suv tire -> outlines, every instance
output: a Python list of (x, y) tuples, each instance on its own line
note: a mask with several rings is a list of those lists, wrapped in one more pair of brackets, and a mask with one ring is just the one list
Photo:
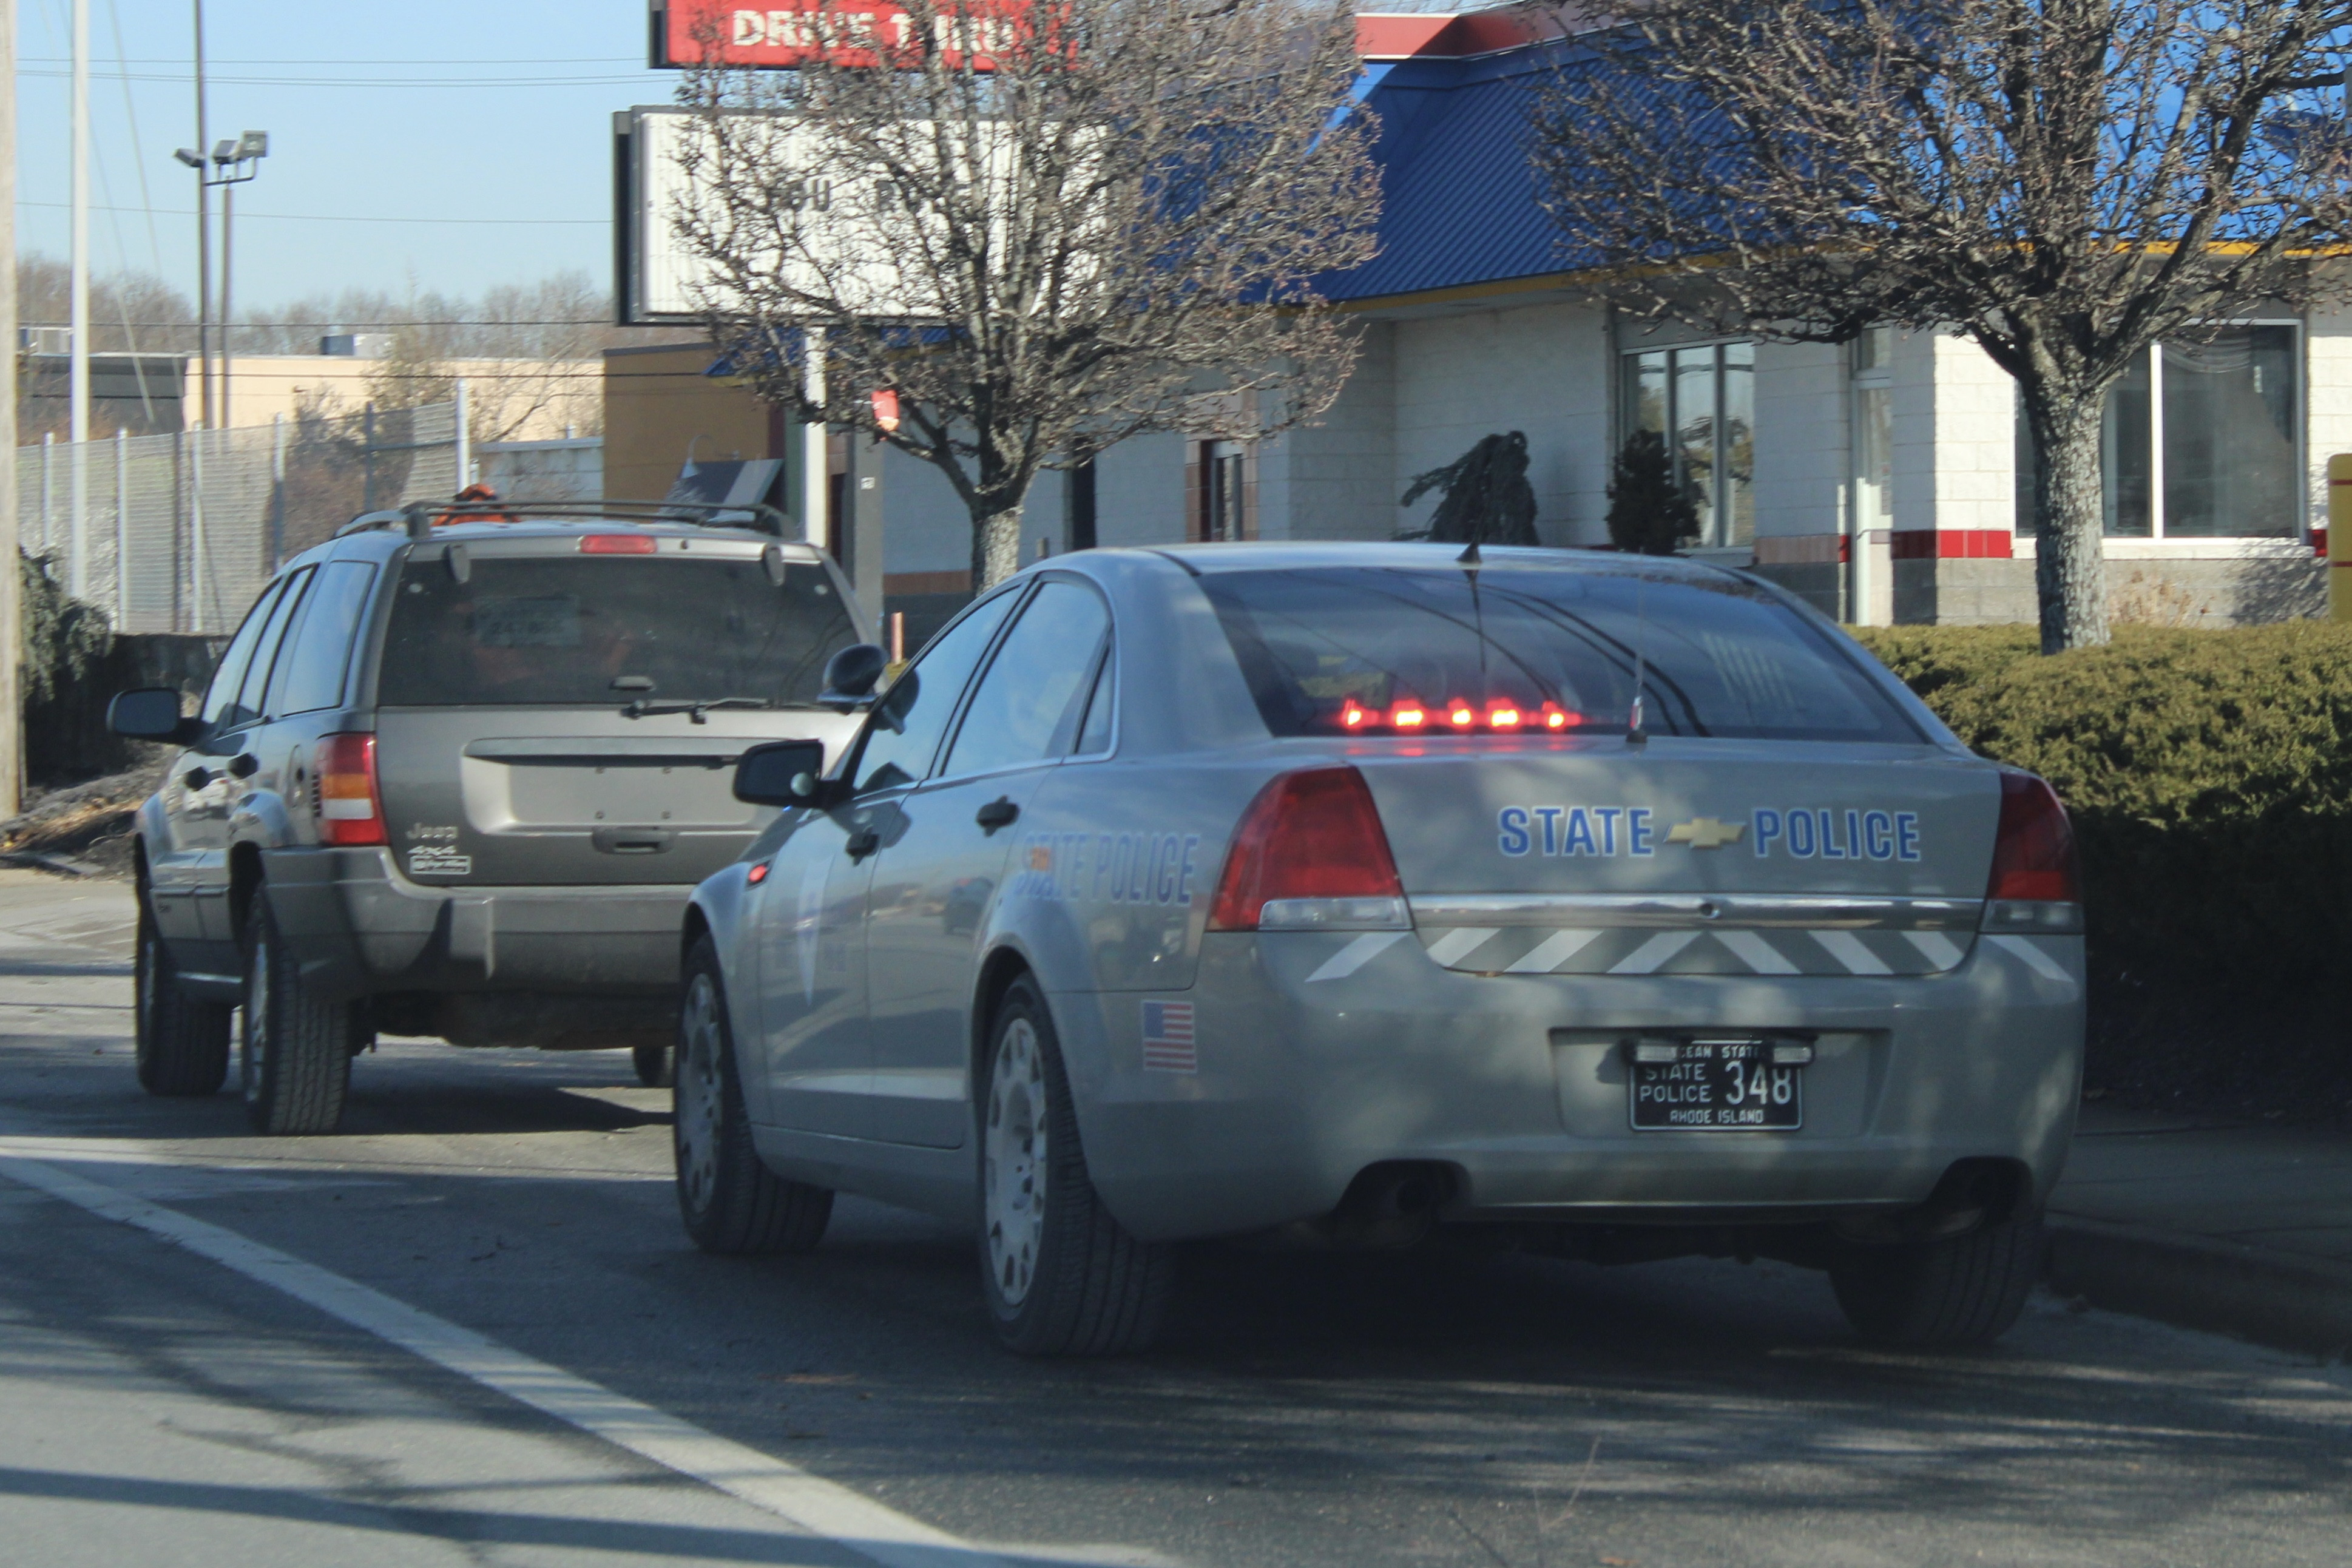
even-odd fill
[(216, 1093), (226, 1080), (232, 1005), (190, 997), (183, 989), (143, 889), (138, 899), (135, 964), (135, 1053), (138, 1080), (148, 1093), (160, 1097), (200, 1097)]
[(2045, 1249), (2043, 1227), (2038, 1216), (1984, 1226), (1961, 1237), (1934, 1242), (1898, 1246), (1848, 1246), (1832, 1264), (1829, 1275), (1838, 1300), (1850, 1322), (1866, 1340), (1885, 1345), (1925, 1349), (1982, 1345), (1996, 1340), (2014, 1324), (2041, 1273)]
[(778, 1176), (765, 1166), (754, 1147), (740, 1081), (719, 958), (708, 935), (698, 942), (687, 959), (673, 1086), (674, 1142), (677, 1196), (685, 1229), (700, 1249), (715, 1254), (805, 1253), (817, 1247), (830, 1221), (833, 1191)]
[(245, 991), (239, 1041), (242, 1086), (248, 1116), (257, 1131), (272, 1135), (320, 1134), (333, 1131), (341, 1120), (348, 1086), (351, 1059), (361, 1038), (352, 1003), (321, 1001), (304, 985), (287, 953), (265, 889), (255, 894), (247, 921)]
[(992, 1022), (980, 1094), (979, 1151), (982, 1207), (979, 1253), (984, 1289), (998, 1335), (1010, 1349), (1027, 1355), (1114, 1355), (1140, 1352), (1157, 1339), (1174, 1281), (1174, 1247), (1133, 1237), (1101, 1204), (1087, 1170), (1068, 1082), (1049, 1011), (1034, 982), (1024, 974), (1007, 989)]

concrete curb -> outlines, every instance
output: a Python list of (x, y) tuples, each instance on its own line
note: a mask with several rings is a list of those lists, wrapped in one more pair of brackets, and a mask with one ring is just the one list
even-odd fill
[(2193, 1328), (2231, 1332), (2267, 1345), (2341, 1357), (2352, 1344), (2352, 1266), (2242, 1244), (2051, 1213), (2049, 1282), (2059, 1294), (2083, 1297), (2095, 1305)]

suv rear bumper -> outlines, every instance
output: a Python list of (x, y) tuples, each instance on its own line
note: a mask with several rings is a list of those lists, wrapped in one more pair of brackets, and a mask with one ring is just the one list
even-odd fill
[(300, 847), (264, 851), (265, 877), (274, 908), (303, 982), (325, 998), (346, 999), (397, 992), (474, 993), (515, 991), (654, 995), (674, 993), (679, 974), (679, 936), (690, 886), (425, 887), (401, 878), (387, 849)]

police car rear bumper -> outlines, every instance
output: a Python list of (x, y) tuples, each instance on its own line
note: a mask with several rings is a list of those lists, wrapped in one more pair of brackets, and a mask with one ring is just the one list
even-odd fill
[[(1991, 1158), (2021, 1163), (2037, 1203), (2057, 1180), (2074, 1122), (2084, 1032), (2082, 938), (2058, 936), (1979, 941), (1959, 966), (1932, 977), (1481, 976), (1442, 969), (1408, 939), (1339, 983), (1309, 980), (1349, 938), (1344, 934), (1209, 934), (1193, 985), (1184, 992), (1056, 996), (1090, 1173), (1105, 1202), (1128, 1227), (1152, 1240), (1234, 1235), (1329, 1214), (1364, 1168), (1381, 1161), (1437, 1162), (1456, 1173), (1451, 1219), (1794, 1220), (1920, 1204), (1957, 1160)], [(1804, 1125), (1790, 1131), (1633, 1131), (1623, 1038), (1694, 1032), (1805, 1036), (1816, 1047), (1803, 1084)]]
[(447, 888), (419, 885), (401, 876), (385, 848), (299, 847), (265, 851), (265, 877), (273, 906), (303, 981), (325, 998), (342, 999), (395, 992), (555, 992), (585, 994), (655, 994), (674, 992), (678, 981), (679, 934), (690, 888), (682, 886)]

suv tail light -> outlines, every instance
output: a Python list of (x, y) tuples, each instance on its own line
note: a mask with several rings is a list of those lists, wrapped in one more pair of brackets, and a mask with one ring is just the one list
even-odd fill
[(1410, 919), (1390, 847), (1373, 800), (1360, 773), (1350, 766), (1295, 772), (1274, 779), (1260, 791), (1241, 819), (1223, 871), (1207, 926), (1215, 931), (1410, 929)]
[(2080, 878), (2074, 836), (2064, 808), (2049, 784), (2038, 776), (2006, 772), (2000, 775), (2001, 802), (1984, 921), (1985, 929), (2069, 931), (2081, 930)]
[(380, 846), (388, 842), (377, 780), (375, 735), (362, 733), (340, 733), (322, 738), (316, 754), (314, 812), (320, 844), (335, 846)]

